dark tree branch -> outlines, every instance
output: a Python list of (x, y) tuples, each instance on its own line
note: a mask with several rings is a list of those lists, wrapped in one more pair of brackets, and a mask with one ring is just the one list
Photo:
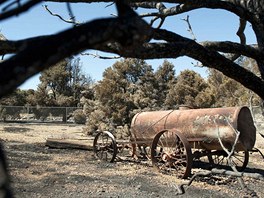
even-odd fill
[(119, 59), (122, 57), (118, 56), (111, 56), (113, 57), (107, 56), (102, 56), (97, 54), (87, 53), (81, 53), (81, 55), (93, 56), (94, 58), (105, 59), (105, 60), (112, 59)]
[[(250, 72), (229, 60), (217, 52), (227, 53), (240, 54), (256, 59), (259, 64), (260, 71), (261, 71), (263, 59), (263, 52), (254, 48), (243, 44), (244, 42), (243, 33), (245, 25), (245, 18), (240, 20), (242, 21), (238, 34), (240, 37), (242, 44), (240, 44), (229, 42), (206, 42), (199, 44), (192, 40), (180, 36), (171, 32), (163, 30), (156, 30), (155, 37), (156, 40), (163, 40), (167, 43), (151, 43), (138, 46), (137, 50), (128, 47), (129, 40), (127, 40), (125, 36), (123, 39), (119, 38), (119, 44), (115, 44), (116, 40), (110, 37), (103, 42), (97, 45), (86, 45), (71, 53), (77, 53), (88, 48), (97, 49), (117, 54), (126, 57), (131, 57), (147, 59), (162, 58), (176, 58), (180, 56), (188, 56), (197, 60), (208, 67), (217, 69), (229, 77), (234, 79), (253, 91), (263, 98), (264, 94), (263, 88), (263, 80)], [(179, 4), (173, 7), (175, 13), (179, 13), (179, 8), (192, 8), (190, 9), (203, 7), (210, 8), (222, 8), (242, 15), (249, 16), (254, 20), (254, 14), (249, 15), (250, 11), (246, 9), (252, 5), (245, 4), (241, 1), (235, 0), (224, 1), (216, 0), (191, 0), (187, 1), (183, 0), (178, 0), (172, 1), (168, 0), (162, 2), (171, 2)], [(24, 41), (10, 42), (12, 41), (0, 41), (0, 52), (3, 54), (16, 51), (22, 52), (26, 46)], [(172, 8), (167, 9), (163, 4), (156, 1), (142, 3), (142, 1), (137, 0), (133, 0), (129, 2), (146, 7), (152, 8), (155, 7), (160, 12), (164, 12), (169, 15), (171, 13), (167, 13), (163, 10), (168, 10), (172, 11)], [(126, 17), (134, 16), (134, 12), (124, 12), (122, 6), (121, 6), (118, 14), (128, 16)], [(135, 39), (140, 39), (140, 34), (133, 34), (137, 35)], [(145, 36), (139, 43), (144, 43)], [(131, 35), (134, 33), (126, 32), (127, 35)], [(59, 34), (59, 38), (64, 36), (63, 34)], [(88, 1), (83, 2), (100, 2), (98, 1)], [(51, 37), (45, 41), (50, 42)], [(71, 1), (58, 1), (61, 2), (73, 2)], [(121, 46), (123, 45), (128, 46), (124, 48)], [(33, 42), (33, 40), (28, 40), (28, 42)], [(76, 3), (81, 1), (72, 1)], [(108, 3), (112, 1), (104, 1)]]
[[(0, 97), (4, 96), (11, 92), (23, 82), (33, 75), (47, 68), (65, 58), (88, 49), (95, 49), (118, 54), (124, 57), (129, 57), (145, 59), (166, 58), (176, 58), (182, 56), (187, 56), (195, 59), (210, 68), (216, 69), (225, 75), (239, 82), (243, 85), (257, 94), (264, 100), (264, 61), (263, 57), (264, 41), (264, 23), (263, 18), (264, 4), (263, 0), (254, 0), (249, 1), (241, 0), (169, 0), (161, 1), (155, 0), (151, 1), (133, 0), (128, 1), (134, 6), (149, 9), (157, 9), (156, 12), (144, 14), (141, 16), (149, 17), (153, 17), (152, 23), (161, 18), (160, 28), (167, 16), (176, 15), (200, 8), (217, 9), (221, 9), (226, 10), (235, 14), (241, 18), (241, 24), (237, 34), (240, 39), (240, 44), (231, 42), (205, 42), (200, 44), (195, 41), (165, 30), (156, 29), (152, 29), (125, 4), (121, 1), (117, 0), (117, 5), (119, 17), (96, 20), (62, 32), (55, 35), (39, 37), (17, 41), (8, 41), (4, 40), (0, 41), (0, 54), (16, 53), (13, 57), (0, 63)], [(14, 0), (0, 2), (1, 7), (4, 3), (8, 4), (0, 15), (0, 20), (3, 20), (26, 11), (41, 2), (40, 0), (26, 0), (22, 2)], [(218, 52), (226, 53), (241, 54), (253, 58), (257, 61), (259, 69), (261, 73), (261, 78), (228, 59)], [(244, 32), (246, 21), (250, 22), (255, 32), (258, 44), (256, 48), (245, 45), (245, 39)], [(102, 2), (114, 2), (109, 0), (46, 0), (50, 2), (78, 3), (81, 2), (85, 3)], [(160, 41), (155, 43), (147, 43), (152, 37), (154, 31), (154, 39)], [(168, 8), (164, 6), (164, 3), (174, 3), (174, 6)], [(1, 191), (8, 189), (1, 182)], [(5, 172), (5, 162), (0, 168)], [(14, 8), (14, 3), (18, 4)]]
[[(219, 174), (224, 175), (231, 176), (239, 178), (246, 177), (253, 178), (259, 180), (264, 180), (264, 179), (263, 175), (256, 173), (250, 173), (240, 172), (230, 171), (223, 169), (218, 169), (214, 168), (210, 171), (202, 171), (198, 172), (192, 176), (190, 180), (189, 181), (178, 186), (177, 187), (178, 192), (177, 195), (181, 195), (185, 193), (185, 186), (190, 186), (194, 180), (198, 177), (203, 176), (201, 177), (208, 176), (214, 174)], [(251, 193), (253, 192), (248, 189), (249, 188), (245, 188), (246, 193)]]
[(134, 48), (149, 40), (151, 35), (151, 30), (148, 24), (142, 20), (139, 16), (128, 7), (118, 0), (117, 5), (119, 16), (118, 18), (99, 19), (62, 32), (55, 35), (30, 39), (29, 42), (25, 41), (20, 47), (20, 51), (14, 56), (0, 64), (0, 97), (9, 93), (31, 76), (51, 66), (65, 58), (78, 53), (87, 49), (97, 48), (101, 45), (111, 42), (116, 42), (118, 47), (124, 47), (129, 51), (134, 51)]
[[(258, 8), (259, 11), (263, 11), (263, 2), (260, 0), (255, 0), (257, 1), (252, 3), (250, 0), (250, 2), (254, 5), (247, 5), (249, 4), (244, 2), (246, 1), (234, 0), (227, 0), (225, 1), (219, 0), (167, 0), (161, 1), (157, 0), (153, 0), (149, 2), (148, 1), (136, 0), (131, 0), (128, 2), (133, 3), (137, 3), (137, 7), (150, 8), (154, 8), (156, 4), (162, 2), (167, 3), (171, 3), (180, 4), (168, 9), (163, 10), (161, 14), (168, 16), (174, 15), (189, 11), (200, 8), (219, 9), (224, 9), (234, 13), (243, 18), (247, 16), (247, 19), (252, 19), (253, 16), (248, 12), (248, 7)], [(88, 3), (99, 2), (113, 2), (110, 0), (101, 0), (103, 1), (97, 0), (47, 0), (45, 1), (56, 2), (69, 2), (73, 3), (84, 2)], [(154, 14), (157, 15), (157, 13)]]
[[(154, 38), (161, 39), (167, 39), (171, 42), (176, 41), (178, 46), (179, 44), (183, 48), (179, 51), (182, 55), (186, 55), (200, 61), (204, 65), (210, 68), (214, 68), (221, 72), (225, 75), (232, 78), (240, 83), (246, 87), (252, 90), (256, 93), (262, 98), (264, 97), (263, 90), (264, 92), (264, 81), (253, 73), (238, 65), (221, 55), (217, 52), (213, 50), (209, 50), (196, 42), (173, 33), (165, 30), (156, 30), (156, 34), (154, 34)], [(255, 87), (254, 83), (256, 83), (261, 87), (257, 88)], [(243, 78), (240, 77), (243, 76)]]
[[(234, 79), (242, 84), (246, 87), (252, 90), (256, 93), (261, 97), (264, 97), (264, 84), (263, 80), (251, 72), (236, 64), (216, 52), (213, 52), (194, 42), (187, 42), (179, 41), (181, 42), (169, 43), (158, 43), (144, 44), (143, 48), (138, 48), (136, 53), (132, 53), (126, 52), (124, 49), (120, 51), (116, 49), (116, 53), (120, 54), (121, 56), (135, 58), (146, 59), (169, 58), (175, 58), (186, 55), (200, 61), (204, 65), (210, 68), (216, 69), (224, 74), (229, 77)], [(106, 51), (113, 52), (113, 48), (105, 47), (100, 50)], [(243, 76), (243, 78), (240, 77)]]
[(41, 2), (41, 0), (30, 0), (28, 1), (22, 5), (18, 6), (18, 7), (4, 12), (0, 14), (0, 21), (11, 17), (19, 14), (29, 10), (31, 8)]
[(6, 197), (11, 198), (13, 197), (13, 193), (12, 193), (10, 185), (9, 176), (7, 169), (6, 157), (1, 144), (0, 145), (0, 193), (1, 197)]
[[(113, 43), (111, 44), (108, 42), (104, 44), (95, 46), (91, 46), (91, 48), (105, 51), (118, 54), (125, 57), (130, 57), (146, 59), (163, 58), (175, 58), (186, 55), (196, 59), (203, 63), (205, 65), (211, 68), (214, 68), (222, 72), (226, 75), (236, 80), (262, 97), (264, 92), (263, 88), (264, 86), (263, 81), (258, 77), (249, 71), (232, 62), (221, 55), (217, 51), (228, 53), (234, 53), (238, 51), (242, 54), (255, 59), (263, 57), (263, 52), (259, 51), (253, 47), (249, 46), (241, 45), (237, 43), (225, 42), (205, 42), (200, 45), (192, 40), (182, 37), (174, 33), (163, 30), (156, 30), (154, 38), (160, 40), (165, 40), (170, 43), (156, 43), (144, 44), (141, 48), (139, 45), (136, 51), (121, 47)], [(16, 46), (20, 46), (19, 51), (23, 50), (23, 46), (27, 43), (33, 45), (38, 39), (43, 40), (50, 42), (51, 37), (41, 37), (37, 38), (28, 40), (14, 42), (8, 41), (1, 41), (0, 45), (5, 45), (10, 44), (9, 51), (5, 50), (0, 51), (4, 54), (8, 52), (14, 52)], [(247, 77), (247, 79), (241, 78), (241, 76)], [(254, 83), (249, 83), (249, 81), (256, 82)], [(62, 35), (58, 37), (62, 37)]]
[(192, 29), (192, 27), (189, 20), (189, 15), (187, 15), (186, 19), (181, 19), (183, 20), (187, 23), (188, 27), (187, 31), (190, 32), (191, 36), (192, 36), (194, 41), (196, 41), (197, 40), (194, 33)]
[(70, 21), (71, 20), (75, 23), (76, 23), (74, 14), (73, 13), (70, 3), (67, 3), (67, 9), (70, 17)]
[(246, 44), (246, 37), (244, 33), (246, 26), (246, 22), (247, 24), (246, 20), (245, 20), (241, 18), (240, 19), (240, 23), (237, 33), (236, 33), (240, 39), (240, 43), (244, 45)]
[[(100, 48), (93, 48), (95, 49), (118, 54), (121, 56), (126, 57), (145, 59), (170, 58), (177, 58), (181, 56), (187, 56), (197, 60), (201, 62), (205, 66), (216, 69), (221, 72), (225, 75), (239, 82), (247, 88), (253, 91), (261, 97), (264, 98), (264, 82), (262, 79), (246, 69), (228, 59), (217, 52), (201, 45), (190, 39), (181, 36), (171, 32), (165, 30), (155, 29), (154, 34), (154, 39), (159, 40), (165, 40), (170, 43), (149, 43), (145, 44), (141, 47), (137, 48), (135, 52), (128, 51), (124, 48), (117, 49), (115, 45), (100, 46)], [(254, 49), (249, 47), (252, 51)]]
[(228, 41), (224, 42), (205, 42), (199, 43), (208, 49), (210, 49), (221, 52), (226, 53), (239, 53), (242, 55), (249, 57), (249, 58), (258, 59), (264, 56), (264, 52), (260, 51), (256, 48), (252, 46), (246, 45), (241, 45), (241, 44)]

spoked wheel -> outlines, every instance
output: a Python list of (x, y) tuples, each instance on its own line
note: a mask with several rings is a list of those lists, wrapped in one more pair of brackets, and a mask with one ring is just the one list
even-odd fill
[(151, 154), (152, 164), (156, 167), (163, 173), (167, 173), (175, 175), (180, 178), (187, 178), (191, 174), (192, 162), (192, 154), (190, 145), (186, 138), (179, 132), (174, 130), (163, 130), (156, 135), (153, 140), (151, 150)]
[(117, 154), (117, 145), (114, 137), (111, 133), (107, 131), (102, 131), (104, 132), (99, 132), (95, 137), (93, 144), (93, 148), (95, 156), (102, 161), (113, 162)]
[[(238, 171), (242, 171), (245, 170), (249, 160), (249, 152), (247, 151), (235, 151), (231, 158), (235, 166)], [(226, 152), (221, 150), (222, 151), (213, 151), (208, 155), (208, 159), (211, 164), (215, 167), (227, 166), (231, 166), (228, 163), (227, 156)]]
[(193, 167), (209, 169), (213, 168), (212, 167), (212, 163), (210, 163), (209, 158), (208, 156), (212, 153), (211, 152), (210, 150), (201, 149), (197, 149), (192, 153), (193, 157)]

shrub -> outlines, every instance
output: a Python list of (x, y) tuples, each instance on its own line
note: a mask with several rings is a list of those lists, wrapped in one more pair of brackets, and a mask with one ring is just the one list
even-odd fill
[(79, 109), (77, 111), (76, 109), (73, 113), (75, 123), (80, 124), (85, 124), (86, 122), (86, 117), (84, 113), (83, 114), (83, 110)]

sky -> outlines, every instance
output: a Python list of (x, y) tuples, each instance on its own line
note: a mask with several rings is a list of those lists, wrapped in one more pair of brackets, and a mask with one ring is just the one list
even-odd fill
[[(188, 31), (187, 23), (183, 20), (189, 15), (189, 19), (194, 33), (198, 42), (207, 40), (216, 41), (232, 41), (239, 42), (239, 38), (235, 35), (239, 24), (239, 19), (231, 13), (220, 10), (215, 10), (201, 9), (198, 10), (172, 17), (168, 17), (162, 27), (186, 37), (192, 38), (191, 34)], [(35, 36), (48, 35), (56, 33), (72, 27), (72, 24), (66, 23), (56, 17), (52, 16), (44, 9), (43, 5), (48, 5), (48, 8), (54, 13), (59, 14), (66, 19), (69, 19), (67, 8), (65, 3), (49, 3), (45, 2), (32, 8), (30, 11), (0, 22), (0, 32), (9, 40), (16, 40), (23, 39)], [(80, 22), (85, 22), (104, 17), (111, 17), (111, 15), (117, 13), (114, 5), (106, 7), (109, 4), (101, 3), (86, 4), (84, 3), (77, 3), (75, 4), (71, 4), (73, 13), (76, 17), (76, 20)], [(93, 56), (80, 56), (84, 73), (88, 74), (97, 81), (102, 79), (102, 75), (105, 69), (111, 66), (118, 60), (114, 59), (107, 60), (91, 57)], [(166, 59), (175, 66), (176, 75), (186, 69), (191, 69), (201, 74), (201, 76), (206, 77), (206, 68), (197, 67), (197, 61), (186, 57), (182, 57), (175, 59)], [(32, 77), (19, 87), (22, 89), (36, 89), (39, 83), (39, 74)], [(246, 29), (247, 43), (256, 43), (250, 24), (248, 24)], [(155, 70), (163, 63), (164, 59), (158, 59), (154, 60), (145, 60), (148, 64), (152, 65), (153, 69)], [(115, 55), (103, 53), (98, 51), (87, 51), (87, 52), (104, 56), (113, 56)], [(140, 9), (136, 12), (149, 12), (149, 10), (142, 10)]]

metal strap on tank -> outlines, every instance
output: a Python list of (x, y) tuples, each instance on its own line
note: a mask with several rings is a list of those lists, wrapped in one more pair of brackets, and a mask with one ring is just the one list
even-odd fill
[[(171, 110), (169, 113), (159, 119), (159, 120), (152, 124), (146, 129), (142, 132), (143, 134), (146, 130), (147, 132), (150, 128), (154, 129), (152, 127), (165, 118), (167, 119), (170, 114), (174, 111), (176, 110)], [(166, 126), (166, 122), (165, 120), (165, 124)], [(165, 126), (164, 125), (164, 127), (165, 127)]]

